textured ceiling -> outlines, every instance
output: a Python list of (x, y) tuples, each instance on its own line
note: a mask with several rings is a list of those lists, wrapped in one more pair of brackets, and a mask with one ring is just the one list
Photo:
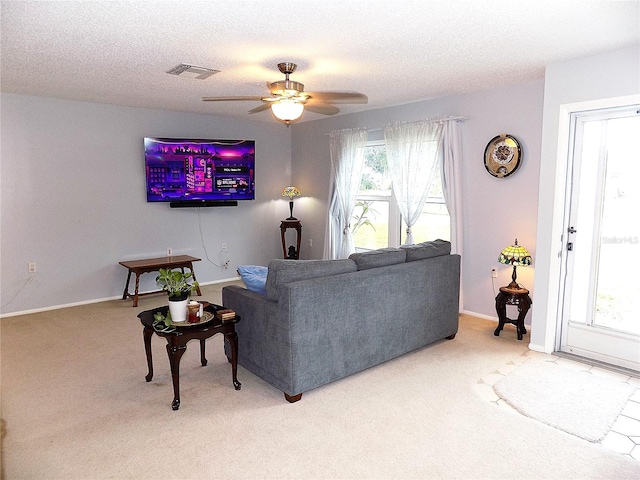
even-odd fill
[[(1, 88), (6, 92), (189, 112), (246, 116), (259, 102), (201, 102), (202, 96), (267, 95), (266, 83), (283, 79), (275, 64), (291, 60), (299, 65), (291, 79), (304, 83), (307, 91), (358, 91), (370, 97), (367, 105), (337, 105), (343, 113), (395, 105), (435, 97), (469, 92), (542, 78), (546, 63), (593, 54), (640, 43), (640, 1), (603, 0), (487, 0), (357, 1), (341, 0), (281, 2), (265, 1), (9, 1), (1, 0)], [(178, 77), (164, 73), (182, 62), (222, 71), (206, 80)], [(251, 119), (273, 121), (269, 111), (252, 115)], [(320, 118), (319, 114), (306, 112), (300, 121)]]

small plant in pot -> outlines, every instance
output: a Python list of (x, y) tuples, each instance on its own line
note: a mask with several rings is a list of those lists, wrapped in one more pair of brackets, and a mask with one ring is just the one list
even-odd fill
[(159, 274), (156, 279), (156, 283), (162, 290), (167, 291), (169, 299), (169, 306), (172, 319), (173, 322), (184, 322), (186, 319), (187, 305), (190, 296), (199, 286), (197, 281), (192, 281), (193, 273), (191, 272), (186, 273), (179, 270), (164, 269), (160, 269)]

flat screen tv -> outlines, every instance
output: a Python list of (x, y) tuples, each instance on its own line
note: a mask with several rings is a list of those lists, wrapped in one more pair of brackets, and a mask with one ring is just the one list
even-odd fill
[(236, 205), (238, 200), (255, 200), (255, 140), (220, 140), (169, 138), (144, 138), (147, 202), (170, 202), (170, 207), (213, 206)]

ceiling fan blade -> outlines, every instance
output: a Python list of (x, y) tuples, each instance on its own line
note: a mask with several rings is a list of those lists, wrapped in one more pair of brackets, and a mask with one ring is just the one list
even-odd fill
[(325, 115), (335, 115), (341, 111), (334, 104), (368, 104), (368, 99), (366, 95), (356, 92), (317, 92), (311, 93), (305, 92), (303, 84), (290, 79), (289, 75), (296, 70), (296, 65), (289, 62), (278, 63), (278, 69), (285, 75), (285, 79), (266, 83), (271, 96), (236, 96), (202, 97), (203, 101), (209, 102), (232, 101), (259, 101), (263, 103), (247, 112), (251, 114), (258, 113), (269, 109), (276, 104), (293, 102), (304, 106), (308, 111)]
[(332, 105), (311, 99), (304, 104), (305, 110), (309, 110), (309, 111), (326, 115), (333, 115), (339, 113), (339, 109)]
[(256, 107), (248, 112), (250, 114), (257, 113), (266, 110), (270, 108), (270, 104), (269, 103), (265, 103), (261, 105), (257, 107)]
[(332, 103), (355, 104), (364, 104), (368, 103), (368, 97), (365, 95), (360, 93), (342, 92), (305, 92), (311, 99), (320, 101), (321, 102)]
[(227, 97), (203, 97), (202, 100), (205, 101), (259, 101), (263, 98), (259, 96), (229, 96)]

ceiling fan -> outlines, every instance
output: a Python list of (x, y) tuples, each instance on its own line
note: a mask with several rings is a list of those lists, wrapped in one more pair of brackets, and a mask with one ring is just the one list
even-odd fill
[(271, 109), (274, 116), (288, 126), (293, 122), (300, 118), (306, 108), (310, 111), (326, 115), (334, 115), (340, 110), (332, 104), (366, 104), (368, 100), (367, 96), (361, 93), (341, 92), (304, 92), (304, 84), (289, 79), (289, 75), (293, 73), (297, 67), (296, 63), (284, 62), (277, 65), (280, 72), (285, 75), (285, 79), (268, 84), (271, 95), (266, 97), (252, 96), (208, 97), (203, 97), (203, 101), (262, 101), (263, 104), (249, 111), (250, 114), (257, 113), (266, 110)]

